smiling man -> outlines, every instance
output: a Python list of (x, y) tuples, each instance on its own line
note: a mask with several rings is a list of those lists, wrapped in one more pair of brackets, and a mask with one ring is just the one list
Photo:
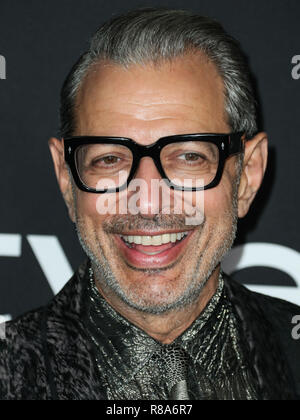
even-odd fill
[(2, 340), (0, 371), (0, 398), (12, 399), (293, 399), (299, 392), (299, 344), (291, 339), (291, 318), (299, 310), (292, 304), (252, 293), (222, 274), (220, 263), (232, 245), (236, 232), (237, 219), (246, 215), (263, 179), (267, 161), (267, 135), (263, 132), (256, 133), (255, 102), (245, 59), (237, 42), (230, 37), (216, 21), (184, 11), (148, 9), (131, 12), (105, 23), (92, 38), (89, 49), (73, 67), (64, 84), (61, 96), (61, 139), (52, 138), (49, 143), (60, 188), (88, 259), (78, 270), (63, 290), (47, 307), (32, 312), (6, 325), (6, 340)]

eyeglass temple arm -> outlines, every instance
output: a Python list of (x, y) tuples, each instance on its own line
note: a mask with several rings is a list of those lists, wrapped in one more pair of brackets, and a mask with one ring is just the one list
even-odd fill
[(243, 134), (244, 133), (240, 132), (238, 133), (232, 134), (230, 135), (229, 144), (229, 154), (231, 155), (239, 153), (244, 151), (244, 145), (245, 139), (242, 138)]

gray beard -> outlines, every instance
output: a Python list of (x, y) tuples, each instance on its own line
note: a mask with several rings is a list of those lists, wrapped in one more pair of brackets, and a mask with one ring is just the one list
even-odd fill
[[(96, 284), (107, 295), (115, 295), (124, 303), (128, 306), (140, 312), (157, 315), (166, 313), (188, 307), (198, 300), (205, 285), (221, 261), (231, 248), (236, 236), (237, 226), (237, 195), (239, 183), (237, 179), (233, 194), (233, 206), (229, 216), (231, 221), (231, 228), (226, 238), (214, 252), (212, 257), (206, 267), (201, 268), (203, 257), (202, 253), (198, 258), (197, 262), (192, 274), (188, 276), (187, 287), (181, 295), (171, 302), (163, 304), (145, 304), (142, 299), (138, 300), (130, 291), (124, 291), (113, 272), (112, 268), (103, 251), (101, 244), (98, 242), (98, 249), (101, 259), (99, 259), (88, 245), (88, 235), (85, 231), (84, 226), (79, 217), (76, 210), (76, 229), (80, 243), (84, 251), (91, 260)], [(160, 270), (130, 268), (141, 272), (141, 275), (146, 274), (154, 274)], [(76, 197), (73, 189), (74, 199)], [(94, 234), (96, 238), (96, 232)]]
[[(161, 314), (187, 307), (191, 305), (198, 300), (204, 287), (214, 271), (221, 261), (231, 248), (235, 238), (236, 232), (236, 222), (232, 224), (232, 228), (231, 233), (218, 249), (215, 250), (213, 257), (210, 261), (208, 268), (201, 270), (202, 254), (198, 258), (197, 263), (193, 273), (188, 280), (188, 285), (183, 293), (175, 300), (166, 304), (146, 305), (142, 302), (137, 302), (130, 293), (126, 293), (120, 285), (112, 270), (109, 262), (104, 255), (100, 243), (99, 246), (102, 257), (100, 260), (89, 247), (81, 235), (80, 223), (76, 223), (79, 240), (83, 249), (92, 262), (96, 281), (99, 285), (101, 290), (114, 294), (128, 306), (138, 311), (150, 314)], [(154, 274), (154, 271), (161, 271), (157, 270), (138, 269), (141, 273)]]

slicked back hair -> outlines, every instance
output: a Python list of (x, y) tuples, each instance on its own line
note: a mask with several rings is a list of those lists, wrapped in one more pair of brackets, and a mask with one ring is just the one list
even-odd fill
[(98, 29), (91, 39), (88, 50), (83, 54), (72, 68), (63, 85), (61, 92), (60, 123), (60, 134), (62, 138), (73, 135), (76, 129), (76, 98), (85, 77), (94, 64), (108, 61), (114, 64), (127, 67), (138, 64), (157, 63), (171, 60), (189, 53), (198, 51), (205, 54), (209, 60), (214, 63), (223, 81), (225, 102), (225, 116), (232, 131), (240, 131), (245, 133), (247, 138), (251, 138), (257, 130), (256, 121), (256, 104), (247, 61), (237, 41), (228, 34), (219, 23), (211, 18), (202, 16), (189, 11), (182, 10), (152, 9), (138, 9), (116, 17), (105, 23)]

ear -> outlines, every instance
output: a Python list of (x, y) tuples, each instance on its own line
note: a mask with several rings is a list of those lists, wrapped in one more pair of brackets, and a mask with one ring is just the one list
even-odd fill
[(261, 185), (267, 165), (268, 147), (268, 140), (266, 132), (260, 132), (250, 140), (246, 141), (245, 146), (244, 160), (239, 189), (238, 200), (238, 216), (241, 218), (245, 216), (248, 212), (251, 204), (255, 196)]
[(63, 140), (59, 140), (52, 137), (48, 142), (54, 165), (54, 167), (59, 186), (63, 196), (65, 202), (68, 208), (70, 218), (75, 224), (75, 206), (71, 182), (67, 166), (64, 159), (64, 147)]

